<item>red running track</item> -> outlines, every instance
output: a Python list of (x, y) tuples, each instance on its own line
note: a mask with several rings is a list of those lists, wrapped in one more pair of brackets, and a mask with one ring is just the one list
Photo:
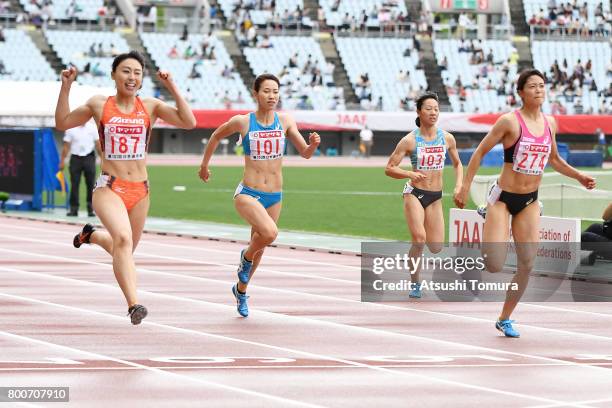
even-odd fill
[(70, 386), (70, 403), (34, 403), (29, 406), (146, 407), (237, 407), (344, 406), (357, 407), (408, 406), (431, 407), (612, 407), (612, 312), (609, 303), (566, 303), (520, 304), (515, 314), (522, 339), (505, 339), (492, 326), (501, 306), (497, 303), (360, 303), (360, 258), (353, 256), (270, 248), (249, 289), (251, 317), (245, 319), (238, 317), (231, 292), (240, 246), (236, 244), (145, 234), (136, 253), (140, 300), (151, 312), (142, 325), (132, 326), (111, 268), (111, 258), (95, 245), (73, 249), (71, 242), (78, 227), (0, 217), (0, 386)]

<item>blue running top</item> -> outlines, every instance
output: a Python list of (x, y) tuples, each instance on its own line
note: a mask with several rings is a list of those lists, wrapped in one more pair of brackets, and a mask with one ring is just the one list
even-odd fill
[(286, 152), (286, 137), (277, 113), (274, 111), (274, 122), (269, 126), (264, 126), (257, 122), (255, 112), (249, 113), (249, 130), (242, 140), (242, 144), (244, 149), (245, 155), (250, 157), (251, 160), (273, 160), (282, 157)]
[(413, 169), (426, 171), (443, 170), (446, 157), (447, 148), (444, 133), (442, 129), (438, 128), (434, 139), (430, 141), (426, 141), (421, 134), (420, 129), (416, 129), (415, 134), (416, 145), (415, 150), (411, 153), (410, 157)]

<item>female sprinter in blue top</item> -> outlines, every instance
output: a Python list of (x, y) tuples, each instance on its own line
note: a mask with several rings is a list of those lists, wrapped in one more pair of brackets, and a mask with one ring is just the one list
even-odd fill
[(278, 235), (277, 222), (281, 213), (282, 195), (282, 158), (285, 153), (286, 138), (290, 140), (301, 156), (307, 159), (313, 155), (320, 143), (320, 136), (316, 133), (310, 133), (308, 145), (298, 130), (296, 123), (289, 114), (274, 112), (279, 100), (280, 81), (273, 75), (264, 73), (256, 78), (253, 88), (253, 95), (257, 103), (257, 111), (242, 115), (236, 115), (213, 132), (205, 150), (199, 173), (200, 178), (205, 182), (209, 180), (211, 173), (208, 166), (212, 156), (221, 139), (236, 133), (240, 133), (245, 154), (245, 164), (244, 175), (234, 194), (235, 207), (240, 216), (252, 226), (249, 246), (241, 251), (238, 269), (238, 283), (231, 288), (237, 303), (238, 313), (245, 318), (249, 315), (246, 292), (248, 284), (260, 261), (266, 246), (272, 243)]

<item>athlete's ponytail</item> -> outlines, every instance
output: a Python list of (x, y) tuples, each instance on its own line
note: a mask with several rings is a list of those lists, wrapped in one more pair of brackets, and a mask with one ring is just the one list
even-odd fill
[(415, 122), (416, 126), (420, 128), (420, 119), (417, 115), (417, 119), (416, 117)]

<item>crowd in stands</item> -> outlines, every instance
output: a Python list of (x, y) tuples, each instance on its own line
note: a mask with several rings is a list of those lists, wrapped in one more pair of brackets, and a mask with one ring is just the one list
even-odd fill
[[(515, 92), (515, 84), (513, 80), (516, 76), (519, 55), (517, 50), (507, 41), (494, 40), (490, 41), (460, 39), (462, 40), (436, 40), (435, 49), (446, 87), (447, 93), (451, 99), (451, 105), (456, 96), (457, 106), (452, 106), (455, 111), (463, 112), (467, 111), (465, 105), (470, 98), (476, 112), (503, 110), (507, 111), (516, 107), (519, 99)], [(491, 104), (489, 100), (490, 95), (495, 95), (495, 103)], [(454, 65), (449, 65), (449, 59)], [(503, 103), (496, 102), (503, 99)]]
[(549, 0), (546, 9), (541, 8), (528, 19), (528, 23), (532, 28), (535, 33), (546, 33), (574, 35), (585, 37), (590, 35), (601, 36), (609, 36), (611, 31), (612, 19), (612, 12), (604, 10), (602, 1), (595, 7), (594, 14), (594, 21), (589, 19), (589, 8), (587, 2), (579, 4), (579, 0), (575, 0), (565, 3), (554, 0)]
[(318, 107), (331, 110), (335, 110), (340, 107), (344, 107), (344, 100), (342, 88), (336, 88), (333, 79), (334, 64), (328, 61), (321, 65), (319, 60), (314, 58), (312, 54), (308, 54), (305, 58), (301, 58), (300, 52), (295, 52), (283, 66), (281, 71), (276, 73), (282, 85), (281, 92), (281, 100), (291, 101), (292, 107), (297, 109), (308, 110), (315, 109), (315, 105), (312, 99), (312, 95), (325, 88), (333, 88), (332, 93), (328, 101), (328, 106)]
[(0, 0), (0, 15), (8, 14), (12, 12), (10, 2), (7, 0)]
[[(233, 5), (231, 13), (228, 19), (228, 28), (232, 30), (238, 29), (245, 34), (253, 26), (268, 26), (277, 30), (282, 27), (291, 28), (304, 25), (305, 22), (304, 17), (308, 10), (304, 10), (299, 4), (293, 10), (286, 8), (281, 12), (277, 11), (276, 0), (237, 0)], [(255, 19), (255, 13), (259, 18)], [(258, 11), (263, 13), (256, 14)], [(215, 13), (218, 11), (215, 7)]]
[[(245, 49), (275, 50), (270, 58), (286, 62), (268, 71), (277, 74), (283, 86), (281, 92), (285, 108), (306, 109), (345, 109), (343, 90), (333, 80), (334, 64), (315, 53), (298, 47), (292, 55), (285, 53), (276, 54), (274, 30), (303, 24), (308, 13), (302, 0), (211, 0), (208, 8), (213, 25), (221, 21), (221, 8), (225, 11), (229, 28), (233, 29), (240, 46)], [(491, 48), (485, 40), (464, 40), (468, 32), (475, 29), (474, 18), (465, 12), (449, 17), (450, 32), (458, 38), (456, 52), (462, 56), (440, 54), (434, 43), (438, 64), (454, 111), (507, 111), (519, 106), (520, 100), (515, 89), (519, 55), (515, 48), (508, 44), (509, 55), (499, 54), (499, 48)], [(552, 58), (535, 67), (545, 70), (548, 96), (545, 108), (554, 114), (592, 113), (609, 114), (612, 109), (612, 63), (607, 61), (606, 78), (593, 72), (593, 66), (601, 66), (601, 61), (568, 54), (560, 57), (551, 64)], [(363, 8), (348, 0), (318, 0), (317, 25), (354, 32), (375, 28), (383, 31), (394, 29), (396, 23), (412, 23), (419, 33), (431, 34), (440, 17), (425, 9), (406, 11), (404, 2), (397, 0), (373, 1)], [(403, 65), (392, 68), (389, 84), (372, 67), (360, 66), (350, 79), (361, 108), (367, 110), (414, 110), (414, 100), (427, 88), (414, 79), (416, 71), (424, 69), (419, 40), (415, 38), (404, 57), (410, 57), (411, 50), (419, 56), (414, 66)], [(609, 5), (597, 0), (541, 0), (533, 10), (538, 10), (528, 21), (535, 31), (584, 36), (610, 36), (612, 19)], [(224, 60), (224, 50), (211, 43), (211, 33), (202, 36), (201, 42), (188, 42), (189, 34), (186, 24), (181, 37), (185, 46), (166, 44), (161, 51), (171, 60), (188, 61), (186, 79), (206, 80), (211, 65), (220, 78), (241, 81), (233, 65)], [(27, 13), (18, 21), (51, 26), (57, 20), (82, 20), (83, 5), (88, 0), (20, 0)], [(82, 55), (93, 58), (79, 70), (85, 75), (106, 77), (108, 68), (95, 59), (116, 57), (120, 52), (116, 46), (94, 41)], [(240, 90), (230, 93), (220, 90), (214, 96), (227, 108), (250, 97)], [(112, 0), (99, 0), (101, 5), (96, 18), (101, 26), (105, 19), (117, 16), (117, 7)], [(140, 22), (154, 22), (158, 15), (154, 3), (138, 9)], [(12, 71), (19, 72), (5, 56), (0, 62), (0, 76), (9, 77)], [(0, 0), (0, 14), (11, 12), (11, 2)], [(188, 98), (200, 89), (193, 86), (185, 90)], [(400, 94), (389, 93), (387, 88), (394, 85), (401, 90)], [(0, 25), (0, 45), (6, 41), (4, 30)], [(460, 70), (456, 69), (457, 61), (464, 62)], [(487, 105), (493, 95), (494, 103)], [(117, 24), (124, 20), (118, 16)], [(390, 77), (385, 70), (384, 78)]]
[[(115, 26), (121, 26), (125, 25), (125, 19), (118, 10), (113, 0), (100, 0), (100, 4), (94, 9), (86, 8), (81, 0), (72, 0), (58, 4), (52, 0), (20, 0), (26, 13), (18, 13), (16, 23), (30, 23), (39, 27), (54, 26), (58, 20), (67, 21), (87, 20), (94, 21), (103, 28), (110, 22)], [(0, 15), (2, 7), (0, 4)]]
[(592, 72), (593, 65), (591, 60), (585, 61), (577, 60), (573, 66), (564, 58), (560, 64), (556, 59), (552, 65), (549, 71), (545, 73), (546, 81), (549, 86), (548, 93), (548, 98), (551, 104), (551, 114), (561, 114), (572, 113), (567, 111), (567, 106), (571, 104), (573, 113), (580, 114), (591, 114), (596, 113), (594, 105), (587, 108), (583, 105), (583, 96), (589, 93), (595, 93), (600, 104), (598, 108), (600, 114), (608, 114), (612, 113), (609, 99), (612, 98), (612, 63), (609, 63), (607, 70), (607, 77), (611, 80), (602, 86), (598, 86)]
[(370, 28), (379, 28), (383, 31), (388, 31), (393, 30), (396, 26), (403, 31), (404, 27), (410, 20), (404, 4), (397, 0), (385, 0), (381, 2), (375, 2), (368, 8), (360, 8), (347, 1), (335, 0), (323, 0), (317, 11), (317, 17), (320, 26), (329, 25), (345, 31), (364, 31)]

